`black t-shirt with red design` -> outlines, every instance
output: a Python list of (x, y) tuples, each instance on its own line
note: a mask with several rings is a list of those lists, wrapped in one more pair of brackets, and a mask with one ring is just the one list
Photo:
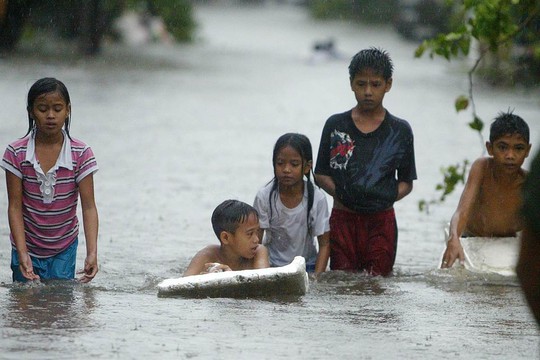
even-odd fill
[(343, 113), (332, 115), (326, 122), (322, 132), (315, 172), (317, 174), (331, 176), (336, 186), (336, 197), (348, 208), (360, 213), (370, 213), (380, 211), (391, 207), (397, 198), (398, 190), (398, 182), (411, 182), (417, 178), (414, 153), (414, 142), (412, 130), (408, 122), (392, 115), (387, 111), (384, 119), (380, 126), (372, 132), (366, 134), (361, 132), (355, 125), (352, 119), (352, 110)]

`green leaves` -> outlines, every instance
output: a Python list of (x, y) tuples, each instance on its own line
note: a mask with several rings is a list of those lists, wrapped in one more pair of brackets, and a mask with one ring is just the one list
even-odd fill
[(455, 106), (456, 112), (462, 111), (467, 109), (469, 105), (469, 99), (467, 96), (463, 95), (460, 95), (455, 101)]
[(464, 184), (465, 182), (465, 177), (467, 169), (469, 162), (465, 159), (462, 164), (458, 164), (449, 166), (441, 169), (443, 176), (443, 183), (437, 184), (436, 190), (443, 191), (439, 199), (440, 201), (444, 201), (447, 195), (453, 192), (457, 184), (461, 183)]
[(468, 124), (470, 128), (481, 133), (482, 129), (483, 129), (484, 125), (483, 121), (477, 116), (474, 116), (473, 121), (472, 121), (469, 123)]
[[(469, 95), (459, 95), (454, 102), (455, 111), (459, 112), (471, 109), (472, 119), (468, 124), (469, 128), (477, 132), (482, 140), (482, 131), (484, 127), (484, 123), (476, 113), (473, 90), (473, 75), (484, 56), (489, 53), (497, 53), (502, 46), (511, 45), (513, 40), (518, 34), (532, 36), (537, 45), (532, 47), (533, 54), (540, 56), (540, 44), (533, 19), (537, 19), (540, 13), (540, 0), (446, 0), (453, 5), (454, 15), (459, 16), (453, 29), (445, 34), (440, 34), (433, 38), (423, 41), (417, 48), (414, 55), (418, 58), (427, 53), (432, 58), (439, 56), (449, 60), (469, 55), (472, 41), (476, 40), (480, 45), (473, 65), (468, 72), (469, 84)], [(436, 185), (436, 191), (441, 192), (440, 198), (431, 201), (422, 200), (418, 203), (420, 211), (428, 211), (430, 204), (443, 202), (447, 196), (455, 190), (457, 184), (464, 183), (468, 164), (468, 160), (464, 160), (462, 164), (458, 164), (442, 168), (443, 182)]]
[(515, 18), (513, 15), (513, 10), (519, 2), (515, 0), (479, 0), (475, 1), (471, 9), (475, 15), (469, 21), (471, 28), (471, 35), (477, 39), (488, 44), (490, 52), (496, 52), (500, 45), (506, 42), (514, 36), (518, 29)]
[[(465, 96), (466, 95), (462, 95), (455, 99), (455, 106), (456, 112), (459, 112), (465, 110), (469, 107), (470, 100), (469, 97)], [(475, 114), (473, 114), (473, 120), (470, 122), (468, 124), (471, 129), (476, 131), (480, 133), (483, 129), (484, 125), (484, 122)]]
[(460, 1), (450, 1), (453, 5), (454, 12), (453, 16), (457, 16), (455, 29), (445, 34), (439, 34), (434, 38), (423, 41), (415, 51), (415, 56), (420, 57), (429, 50), (429, 57), (440, 56), (448, 60), (463, 55), (468, 55), (471, 47), (471, 42), (473, 38), (486, 45), (486, 51), (495, 53), (501, 45), (509, 43), (524, 25), (524, 20), (531, 14), (538, 13), (540, 4), (534, 0), (464, 0)]
[(428, 213), (430, 205), (444, 202), (447, 196), (452, 193), (455, 189), (457, 185), (461, 184), (465, 184), (466, 176), (469, 162), (466, 158), (460, 165), (460, 163), (441, 168), (441, 172), (443, 175), (443, 182), (436, 185), (436, 190), (442, 193), (441, 194), (438, 199), (427, 201), (423, 199), (418, 202), (419, 211)]
[(463, 27), (457, 31), (446, 34), (441, 34), (432, 39), (424, 40), (420, 46), (415, 50), (415, 57), (420, 57), (424, 54), (426, 50), (430, 50), (429, 56), (432, 58), (436, 55), (441, 56), (449, 60), (453, 57), (457, 57), (461, 54), (465, 56), (469, 54), (471, 38), (466, 28)]

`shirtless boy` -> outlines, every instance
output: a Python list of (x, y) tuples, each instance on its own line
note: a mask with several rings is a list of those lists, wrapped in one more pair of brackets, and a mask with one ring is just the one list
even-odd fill
[(457, 208), (451, 219), (450, 228), (450, 235), (442, 261), (441, 268), (451, 268), (457, 259), (462, 265), (464, 261), (464, 253), (459, 238), (463, 236), (484, 237), (502, 237), (515, 236), (517, 232), (521, 230), (523, 224), (520, 215), (522, 185), (525, 181), (526, 173), (521, 167), (530, 150), (528, 126), (522, 118), (512, 113), (500, 113), (490, 127), (490, 138), (486, 145), (489, 156), (480, 158), (473, 163)]
[(235, 200), (227, 200), (216, 207), (212, 215), (212, 225), (215, 233), (220, 241), (221, 245), (209, 245), (199, 251), (192, 259), (183, 276), (187, 276), (215, 272), (265, 268), (269, 267), (268, 252), (264, 245), (259, 244), (258, 232), (260, 228), (257, 211), (251, 205)]

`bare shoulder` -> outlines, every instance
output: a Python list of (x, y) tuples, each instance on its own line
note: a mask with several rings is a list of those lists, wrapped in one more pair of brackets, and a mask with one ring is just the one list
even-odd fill
[(476, 170), (474, 171), (479, 171), (483, 173), (487, 172), (485, 171), (487, 170), (493, 166), (493, 163), (492, 158), (488, 157), (481, 157), (477, 159), (472, 163), (471, 167), (471, 171)]
[(253, 261), (253, 268), (257, 269), (260, 268), (265, 268), (270, 267), (270, 265), (268, 255), (268, 250), (265, 245), (260, 244), (257, 248), (255, 254), (255, 256), (252, 261)]
[(467, 183), (470, 185), (476, 183), (480, 184), (481, 183), (491, 167), (492, 166), (491, 159), (487, 157), (482, 157), (475, 160), (472, 164), (467, 179)]
[(183, 276), (187, 276), (199, 274), (204, 270), (204, 264), (211, 262), (218, 262), (217, 259), (218, 259), (220, 246), (218, 245), (209, 245), (200, 250), (194, 255), (189, 264)]
[(268, 254), (268, 250), (266, 246), (262, 244), (259, 244), (259, 245), (256, 250), (256, 254)]
[(195, 254), (194, 258), (203, 259), (207, 261), (208, 262), (216, 262), (219, 256), (220, 246), (218, 245), (208, 245), (200, 250)]
[(472, 207), (470, 212), (470, 216), (467, 222), (466, 231), (472, 235), (477, 236), (514, 236), (516, 232), (520, 230), (519, 209), (521, 205), (520, 188), (520, 177), (508, 176), (508, 172), (500, 171), (492, 158), (485, 158), (477, 160), (471, 167), (470, 177), (473, 179), (470, 187), (476, 189), (476, 195), (470, 199)]

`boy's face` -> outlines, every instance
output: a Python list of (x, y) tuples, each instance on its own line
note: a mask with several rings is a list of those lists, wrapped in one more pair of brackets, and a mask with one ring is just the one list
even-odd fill
[(258, 232), (260, 228), (258, 219), (255, 214), (250, 214), (246, 220), (240, 224), (234, 233), (227, 232), (225, 237), (222, 238), (222, 242), (231, 247), (234, 252), (240, 256), (247, 259), (251, 259), (255, 256), (259, 243)]
[(359, 109), (368, 111), (371, 110), (375, 110), (382, 106), (382, 102), (385, 95), (391, 88), (392, 84), (392, 79), (385, 80), (382, 75), (377, 74), (371, 69), (367, 68), (356, 74), (351, 81), (351, 88), (354, 93)]
[(526, 142), (520, 134), (507, 134), (491, 143), (486, 141), (486, 147), (489, 153), (493, 158), (496, 164), (504, 171), (510, 173), (518, 171), (521, 167), (525, 159), (529, 154), (531, 145)]

